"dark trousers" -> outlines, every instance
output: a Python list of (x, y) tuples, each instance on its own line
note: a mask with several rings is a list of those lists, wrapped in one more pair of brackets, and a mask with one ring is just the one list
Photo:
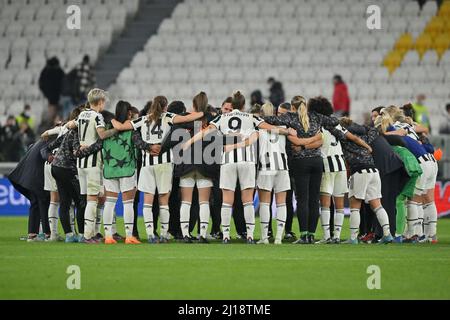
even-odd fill
[(179, 184), (180, 182), (180, 178), (173, 177), (172, 189), (169, 200), (169, 210), (170, 214), (169, 225), (169, 233), (176, 237), (181, 237), (182, 233), (180, 223), (180, 218), (181, 196)]
[(297, 215), (300, 225), (300, 232), (304, 232), (315, 233), (317, 227), (319, 216), (320, 187), (323, 169), (323, 161), (321, 157), (309, 158), (293, 159), (292, 163), (297, 195)]
[(213, 186), (210, 199), (210, 207), (211, 217), (212, 223), (211, 234), (214, 234), (220, 232), (221, 217), (222, 195), (222, 191), (219, 186), (219, 181), (220, 180), (217, 179), (213, 180)]
[(133, 236), (139, 238), (139, 233), (137, 223), (138, 225), (138, 214), (140, 198), (140, 191), (137, 190), (135, 195), (134, 204), (134, 219), (133, 232)]
[[(293, 172), (290, 168), (289, 172), (291, 187), (291, 189), (287, 191), (286, 198), (287, 214), (286, 218), (285, 231), (286, 234), (290, 232), (292, 232), (292, 225), (294, 214), (293, 199), (295, 192), (295, 185), (293, 176)], [(288, 167), (291, 168), (291, 162)]]
[(240, 186), (238, 181), (238, 184), (235, 190), (235, 194), (232, 214), (237, 234), (241, 235), (245, 233), (246, 233), (246, 224), (245, 220), (243, 204), (241, 195), (241, 191)]
[(72, 232), (70, 217), (70, 208), (72, 201), (75, 203), (77, 224), (79, 233), (84, 233), (84, 214), (86, 203), (85, 198), (80, 195), (80, 189), (79, 182), (72, 170), (70, 169), (63, 168), (52, 166), (51, 170), (52, 174), (56, 181), (57, 186), (60, 199), (60, 218), (63, 229), (66, 234)]
[(190, 213), (189, 232), (191, 233), (193, 232), (196, 225), (197, 225), (197, 233), (201, 232), (200, 231), (200, 225), (199, 218), (200, 220), (199, 212), (200, 208), (199, 199), (199, 195), (197, 187), (195, 186), (193, 190), (192, 196), (192, 200), (190, 209)]
[(50, 198), (48, 192), (37, 194), (32, 191), (30, 191), (28, 196), (30, 201), (29, 217), (28, 222), (28, 234), (38, 234), (40, 225), (42, 222), (42, 228), (44, 233), (48, 235), (50, 234), (50, 230), (48, 218), (48, 210), (50, 202)]

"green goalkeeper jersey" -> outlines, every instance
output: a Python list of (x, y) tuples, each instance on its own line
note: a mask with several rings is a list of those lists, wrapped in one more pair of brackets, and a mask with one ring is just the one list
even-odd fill
[(105, 140), (104, 139), (102, 152), (103, 158), (103, 171), (105, 179), (115, 179), (119, 178), (130, 177), (134, 175), (136, 168), (136, 149), (132, 140), (133, 131), (126, 131), (118, 134)]

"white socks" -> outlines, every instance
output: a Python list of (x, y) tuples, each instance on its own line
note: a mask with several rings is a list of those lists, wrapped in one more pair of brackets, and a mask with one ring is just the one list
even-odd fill
[(183, 237), (189, 237), (189, 227), (190, 215), (191, 203), (189, 202), (182, 201), (180, 209), (180, 221), (181, 229)]
[(375, 209), (374, 211), (376, 215), (377, 219), (381, 226), (383, 230), (383, 235), (385, 236), (389, 236), (390, 234), (390, 228), (389, 221), (387, 213), (383, 207), (381, 205), (380, 207)]
[(134, 221), (134, 200), (123, 201), (124, 213), (124, 222), (126, 237), (128, 238), (132, 237), (133, 233)]
[(167, 205), (163, 205), (161, 206), (160, 207), (160, 215), (161, 231), (161, 235), (163, 238), (167, 238), (168, 231), (169, 225), (169, 221), (170, 215), (169, 208)]
[(424, 217), (424, 228), (425, 234), (428, 238), (432, 238), (436, 236), (437, 228), (437, 211), (436, 206), (434, 201), (423, 205)]
[(353, 240), (357, 239), (357, 237), (360, 225), (360, 210), (358, 209), (351, 209), (350, 220), (350, 224), (351, 240)]
[(419, 237), (423, 236), (423, 230), (424, 214), (424, 210), (422, 204), (418, 204), (417, 208), (418, 216), (418, 220), (416, 225), (415, 232)]
[(323, 235), (324, 233), (323, 239), (327, 240), (328, 239), (331, 237), (330, 234), (330, 209), (325, 207), (321, 207), (320, 219), (322, 228), (323, 228)]
[(408, 201), (407, 204), (407, 229), (408, 231), (406, 236), (407, 238), (411, 238), (412, 236), (416, 235), (416, 231), (415, 229), (418, 222), (418, 206), (422, 205), (418, 203), (413, 201)]
[(117, 200), (117, 198), (111, 197), (107, 197), (106, 200), (104, 208), (103, 216), (103, 220), (105, 235), (106, 238), (112, 238), (113, 234), (112, 226), (114, 218), (114, 211)]
[(85, 223), (85, 230), (84, 235), (85, 239), (90, 239), (95, 236), (94, 235), (96, 218), (97, 206), (97, 202), (95, 201), (87, 201), (87, 205), (86, 206), (84, 219)]
[(50, 202), (49, 208), (48, 211), (48, 217), (51, 235), (55, 237), (58, 233), (58, 215), (59, 203), (55, 202)]
[(206, 239), (209, 224), (210, 214), (210, 208), (209, 203), (210, 202), (206, 201), (204, 202), (200, 202), (200, 213), (199, 211), (200, 219), (200, 236)]
[(231, 217), (232, 205), (231, 205), (224, 203), (222, 204), (221, 213), (221, 220), (223, 236), (223, 239), (230, 239), (230, 231)]
[(152, 205), (150, 204), (145, 204), (144, 202), (143, 211), (144, 223), (146, 230), (147, 235), (149, 239), (154, 237), (154, 223), (153, 218)]
[(285, 226), (287, 215), (287, 208), (285, 203), (277, 205), (277, 227), (276, 240), (281, 241), (283, 236)]
[(259, 212), (260, 216), (261, 236), (261, 240), (265, 240), (268, 239), (268, 234), (270, 219), (270, 204), (261, 202), (260, 205), (260, 210)]
[(248, 202), (250, 203), (245, 203), (243, 204), (244, 208), (244, 215), (246, 223), (247, 231), (247, 239), (253, 239), (254, 237), (255, 223), (255, 213), (254, 209), (253, 202)]
[(344, 220), (344, 209), (336, 209), (334, 216), (334, 233), (333, 238), (336, 239), (340, 239), (341, 232)]
[(102, 220), (102, 215), (104, 208), (105, 205), (104, 204), (100, 205), (101, 204), (97, 205), (96, 220), (95, 231), (95, 235), (96, 235), (101, 232), (100, 231)]

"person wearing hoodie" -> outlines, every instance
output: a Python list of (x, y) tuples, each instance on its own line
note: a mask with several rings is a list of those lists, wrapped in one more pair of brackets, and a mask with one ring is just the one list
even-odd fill
[(348, 116), (350, 112), (350, 98), (347, 86), (343, 79), (341, 75), (336, 75), (333, 77), (334, 89), (333, 98), (332, 100), (335, 113), (341, 116)]

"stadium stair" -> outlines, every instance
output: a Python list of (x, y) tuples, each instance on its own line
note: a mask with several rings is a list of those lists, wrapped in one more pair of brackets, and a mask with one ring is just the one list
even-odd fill
[(115, 80), (122, 69), (128, 65), (130, 61), (137, 52), (142, 49), (151, 35), (156, 33), (163, 19), (169, 16), (175, 7), (182, 0), (142, 0), (138, 12), (134, 18), (127, 26), (123, 33), (115, 40), (103, 57), (96, 65), (96, 71), (97, 83), (99, 87), (106, 88)]

